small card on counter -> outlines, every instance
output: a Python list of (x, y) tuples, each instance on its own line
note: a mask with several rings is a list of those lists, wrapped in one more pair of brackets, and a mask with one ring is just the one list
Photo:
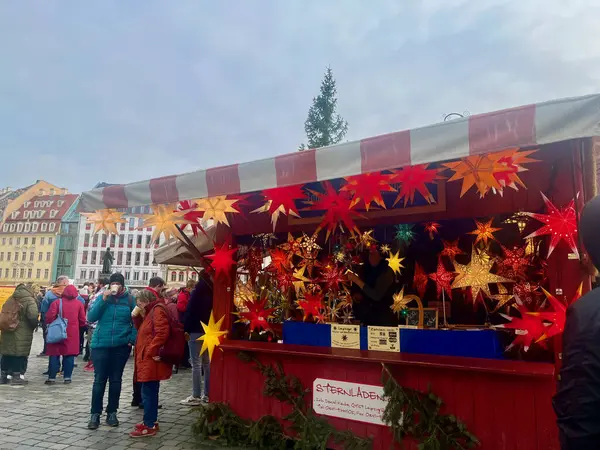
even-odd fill
[(368, 326), (368, 350), (382, 351), (399, 352), (400, 350), (400, 335), (398, 327)]
[(331, 346), (335, 348), (356, 349), (360, 349), (360, 326), (358, 325), (337, 324), (333, 323), (331, 326)]

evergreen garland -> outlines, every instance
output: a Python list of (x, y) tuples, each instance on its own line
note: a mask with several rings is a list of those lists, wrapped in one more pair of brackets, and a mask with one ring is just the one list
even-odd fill
[[(194, 433), (204, 439), (223, 439), (228, 446), (249, 446), (261, 449), (278, 450), (288, 449), (305, 450), (326, 449), (328, 442), (333, 441), (347, 450), (367, 450), (372, 448), (372, 440), (358, 437), (348, 430), (340, 431), (331, 426), (326, 419), (315, 414), (304, 397), (311, 391), (305, 388), (297, 377), (285, 374), (280, 364), (264, 365), (249, 353), (241, 352), (237, 355), (243, 362), (250, 363), (265, 377), (263, 394), (292, 406), (292, 412), (280, 420), (268, 414), (255, 421), (242, 419), (223, 403), (212, 403), (200, 409), (198, 421), (193, 426)], [(419, 450), (463, 450), (475, 447), (479, 442), (454, 415), (439, 414), (443, 401), (431, 392), (426, 394), (414, 389), (400, 386), (394, 378), (386, 365), (382, 364), (383, 372), (384, 396), (388, 402), (382, 420), (391, 427), (394, 440), (401, 444), (405, 438), (411, 438), (419, 442)]]

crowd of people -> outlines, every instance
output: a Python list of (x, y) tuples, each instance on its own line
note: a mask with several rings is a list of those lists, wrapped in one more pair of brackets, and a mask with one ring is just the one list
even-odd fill
[[(146, 288), (140, 291), (129, 290), (121, 273), (115, 273), (94, 283), (86, 283), (79, 288), (69, 283), (68, 277), (60, 276), (49, 290), (41, 289), (33, 284), (20, 284), (3, 306), (0, 315), (0, 384), (26, 385), (27, 363), (31, 350), (34, 333), (41, 327), (44, 339), (44, 347), (38, 357), (48, 357), (45, 385), (56, 385), (58, 376), (62, 375), (63, 383), (69, 385), (72, 381), (77, 355), (83, 355), (86, 363), (84, 370), (95, 373), (91, 394), (90, 418), (87, 425), (90, 430), (99, 429), (102, 413), (106, 413), (105, 426), (115, 427), (120, 424), (117, 415), (121, 396), (123, 372), (132, 352), (134, 356), (133, 397), (131, 405), (144, 410), (143, 421), (130, 432), (131, 437), (155, 436), (159, 429), (158, 420), (160, 382), (170, 379), (174, 371), (192, 368), (192, 386), (191, 395), (179, 403), (190, 406), (198, 406), (208, 402), (210, 367), (207, 354), (200, 355), (201, 345), (196, 341), (202, 334), (201, 322), (208, 323), (212, 307), (212, 280), (203, 271), (198, 282), (190, 280), (184, 288), (168, 288), (161, 277), (152, 278)], [(172, 341), (178, 333), (185, 334), (185, 340)], [(108, 384), (108, 400), (104, 409), (104, 396)], [(170, 354), (163, 353), (168, 346)], [(178, 356), (172, 361), (174, 352)]]

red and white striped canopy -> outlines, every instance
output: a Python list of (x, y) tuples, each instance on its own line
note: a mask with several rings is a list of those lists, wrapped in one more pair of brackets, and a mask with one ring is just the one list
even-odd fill
[(125, 208), (153, 204), (169, 203), (218, 195), (246, 193), (277, 187), (308, 183), (412, 165), (450, 160), (471, 155), (499, 151), (507, 148), (538, 145), (578, 138), (600, 135), (600, 94), (557, 100), (477, 115), (414, 129), (396, 132), (332, 146), (281, 155), (276, 157), (120, 185), (110, 186), (82, 193), (81, 207), (85, 212), (106, 208)]

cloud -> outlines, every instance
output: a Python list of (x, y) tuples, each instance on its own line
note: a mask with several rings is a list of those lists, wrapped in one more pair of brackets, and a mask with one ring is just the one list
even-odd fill
[(77, 192), (91, 188), (97, 181), (127, 182), (292, 152), (304, 138), (303, 125), (312, 97), (317, 94), (325, 66), (332, 66), (338, 83), (340, 113), (349, 121), (349, 140), (437, 122), (449, 111), (477, 113), (561, 97), (586, 94), (597, 90), (600, 73), (600, 49), (592, 44), (600, 37), (600, 10), (594, 1), (572, 1), (567, 9), (560, 0), (501, 1), (425, 0), (417, 2), (342, 0), (322, 2), (316, 0), (244, 2), (177, 1), (71, 3), (33, 0), (0, 3), (0, 51), (4, 58), (0, 77), (0, 151), (0, 186), (23, 186), (41, 177)]

